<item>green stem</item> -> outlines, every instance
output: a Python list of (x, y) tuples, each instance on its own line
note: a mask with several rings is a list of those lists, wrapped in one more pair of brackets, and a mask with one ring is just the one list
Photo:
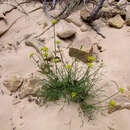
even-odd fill
[(105, 98), (105, 99), (94, 104), (91, 105), (95, 105), (100, 104), (104, 102), (117, 95), (118, 93), (119, 95), (119, 91), (115, 93), (109, 97)]

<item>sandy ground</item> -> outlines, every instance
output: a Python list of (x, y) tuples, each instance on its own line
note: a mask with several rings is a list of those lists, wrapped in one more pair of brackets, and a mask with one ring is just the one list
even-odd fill
[[(130, 110), (125, 110), (117, 111), (111, 114), (107, 114), (106, 112), (100, 112), (95, 115), (95, 120), (89, 121), (84, 118), (82, 123), (82, 118), (80, 117), (77, 108), (79, 107), (74, 104), (65, 105), (63, 111), (59, 111), (62, 105), (51, 104), (47, 107), (44, 106), (42, 107), (37, 106), (35, 103), (29, 103), (26, 99), (22, 100), (19, 104), (13, 105), (13, 97), (9, 95), (7, 91), (2, 84), (2, 80), (6, 78), (6, 76), (13, 72), (18, 72), (24, 76), (36, 70), (34, 66), (30, 60), (28, 56), (33, 49), (26, 47), (22, 41), (17, 47), (17, 41), (21, 41), (27, 34), (34, 34), (32, 33), (38, 34), (43, 30), (38, 24), (39, 22), (44, 23), (45, 19), (48, 20), (43, 13), (41, 9), (38, 11), (33, 13), (20, 19), (16, 23), (4, 36), (0, 38), (0, 87), (5, 93), (4, 95), (0, 94), (0, 130), (61, 130), (130, 130)], [(117, 29), (106, 27), (102, 27), (101, 31), (106, 37), (106, 39), (102, 39), (101, 37), (96, 35), (96, 33), (92, 31), (88, 32), (83, 32), (83, 34), (89, 36), (94, 40), (97, 38), (97, 40), (102, 46), (104, 50), (101, 54), (101, 58), (103, 59), (104, 63), (104, 81), (102, 85), (106, 85), (109, 84), (110, 80), (115, 80), (120, 86), (125, 88), (130, 85), (130, 69), (129, 65), (130, 61), (130, 27), (124, 27), (121, 29)], [(23, 14), (17, 10), (15, 10), (6, 15), (9, 24), (19, 16), (22, 16)], [(52, 38), (52, 34), (51, 30), (44, 36), (40, 38), (46, 37), (47, 45), (51, 44)], [(4, 28), (6, 27), (3, 22), (0, 21), (0, 27)], [(31, 10), (33, 7), (29, 6), (26, 11)], [(108, 89), (111, 89), (110, 91), (114, 91), (109, 86)], [(9, 43), (13, 45), (14, 46), (9, 46)]]

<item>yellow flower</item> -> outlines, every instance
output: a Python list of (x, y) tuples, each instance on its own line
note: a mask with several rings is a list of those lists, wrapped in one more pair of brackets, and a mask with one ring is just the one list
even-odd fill
[(54, 58), (53, 61), (55, 64), (57, 61), (57, 59)]
[(116, 106), (116, 102), (112, 100), (109, 102), (109, 106), (111, 107), (115, 107)]
[(44, 54), (42, 55), (46, 57), (48, 56), (48, 53), (46, 53)]
[(94, 62), (95, 60), (96, 59), (92, 56), (89, 56), (88, 59), (88, 61)]
[(120, 93), (124, 93), (124, 88), (119, 88)]
[(91, 63), (89, 63), (87, 64), (89, 68), (92, 68), (93, 66), (93, 64)]
[(56, 20), (52, 20), (51, 22), (52, 24), (56, 24), (58, 22)]
[(60, 44), (61, 42), (57, 40), (56, 43), (56, 44)]
[(76, 92), (72, 92), (72, 98), (73, 98), (78, 94)]
[(41, 50), (46, 52), (47, 50), (48, 52), (48, 48), (47, 47), (43, 47), (42, 49), (41, 47)]
[(71, 65), (66, 65), (66, 69), (70, 69), (71, 70), (72, 69)]
[(35, 53), (30, 53), (29, 57), (32, 58), (34, 54)]

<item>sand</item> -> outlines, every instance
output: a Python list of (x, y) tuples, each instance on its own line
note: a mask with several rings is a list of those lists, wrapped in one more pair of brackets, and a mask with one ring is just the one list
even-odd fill
[[(77, 104), (66, 104), (61, 112), (60, 109), (63, 104), (59, 102), (59, 105), (55, 104), (49, 104), (48, 107), (44, 106), (40, 107), (33, 102), (29, 103), (27, 99), (21, 100), (21, 102), (13, 106), (13, 96), (10, 96), (9, 93), (2, 84), (2, 81), (11, 73), (15, 72), (19, 72), (23, 76), (36, 71), (36, 68), (30, 60), (28, 55), (35, 50), (24, 45), (24, 42), (21, 42), (17, 47), (17, 41), (21, 41), (27, 34), (34, 34), (32, 33), (39, 34), (43, 30), (41, 26), (39, 26), (39, 22), (44, 23), (45, 19), (49, 22), (48, 18), (45, 15), (42, 10), (37, 10), (39, 11), (33, 13), (28, 16), (25, 16), (16, 22), (16, 23), (5, 35), (0, 38), (0, 89), (4, 91), (4, 95), (0, 94), (0, 130), (130, 130), (130, 110), (125, 109), (115, 112), (111, 114), (107, 114), (107, 112), (100, 112), (95, 115), (94, 120), (89, 121), (84, 117), (79, 117), (78, 108)], [(103, 81), (102, 85), (108, 85), (113, 80), (117, 82), (121, 87), (127, 88), (127, 86), (130, 86), (130, 69), (129, 65), (130, 61), (130, 27), (125, 26), (121, 29), (117, 29), (111, 28), (106, 26), (106, 27), (101, 28), (101, 32), (106, 36), (106, 39), (103, 39), (94, 32), (93, 30), (85, 32), (81, 32), (91, 37), (92, 40), (97, 40), (103, 48), (103, 51), (100, 56), (104, 62), (104, 74)], [(6, 15), (7, 19), (10, 23), (15, 20), (19, 16), (25, 15), (17, 10), (15, 10)], [(40, 38), (46, 38), (46, 45), (51, 46), (51, 42), (53, 37), (51, 29), (50, 31)], [(4, 28), (6, 25), (0, 21), (0, 27)], [(114, 87), (113, 89), (110, 85), (108, 88), (110, 92), (113, 92)], [(28, 11), (35, 7), (30, 6), (25, 10)], [(10, 42), (13, 46), (9, 46)], [(79, 30), (78, 29), (78, 33), (81, 33)], [(83, 118), (84, 123), (82, 122), (82, 118)]]

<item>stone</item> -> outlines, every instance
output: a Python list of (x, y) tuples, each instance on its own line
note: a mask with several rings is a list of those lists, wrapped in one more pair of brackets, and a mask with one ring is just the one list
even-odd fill
[(99, 32), (100, 30), (100, 29), (106, 26), (105, 22), (100, 18), (101, 19), (98, 19), (94, 21), (93, 20), (93, 25)]
[(90, 30), (90, 26), (86, 25), (88, 24), (83, 24), (80, 28), (81, 33), (82, 32), (85, 32)]
[(63, 20), (59, 20), (61, 21), (56, 25), (56, 33), (58, 37), (63, 39), (70, 38), (70, 37), (75, 35), (76, 31), (74, 27), (69, 23)]
[(77, 11), (76, 13), (74, 13), (68, 17), (67, 16), (66, 21), (72, 23), (77, 26), (79, 27), (82, 26), (83, 23), (82, 22), (80, 18), (80, 14), (79, 16)]
[(115, 2), (115, 0), (109, 0), (107, 1), (111, 4)]
[(33, 76), (31, 76), (27, 78), (24, 80), (23, 86), (20, 91), (19, 96), (21, 99), (22, 99), (28, 96), (33, 95), (31, 96), (36, 96), (37, 95), (36, 92), (40, 89), (41, 85), (40, 78)]
[(121, 6), (127, 4), (127, 0), (118, 0), (120, 1), (116, 4), (119, 6)]
[(126, 12), (122, 10), (111, 7), (102, 7), (99, 12), (99, 16), (107, 18), (110, 18), (115, 16), (119, 14), (120, 15), (125, 15)]
[(126, 23), (129, 27), (130, 26), (130, 5), (126, 7)]
[(8, 75), (4, 81), (3, 80), (3, 85), (11, 92), (16, 92), (18, 89), (19, 88), (21, 87), (23, 82), (23, 78), (21, 77), (22, 76), (16, 73), (11, 73), (13, 74)]
[(108, 22), (109, 26), (120, 29), (121, 28), (123, 27), (124, 23), (124, 21), (120, 15), (116, 15), (115, 17), (109, 19)]
[(88, 17), (90, 14), (86, 9), (82, 9), (80, 12), (80, 17), (84, 20), (86, 21)]
[(69, 49), (69, 56), (74, 57), (85, 63), (89, 62), (88, 61), (88, 57), (91, 56), (92, 56), (93, 52), (93, 45), (90, 38), (88, 37), (85, 36), (87, 35), (83, 35), (79, 36), (79, 38), (75, 40), (71, 47)]
[(80, 14), (81, 20), (82, 18), (85, 22), (86, 21), (88, 16), (90, 16), (90, 12), (92, 12), (94, 8), (93, 4), (92, 3), (88, 3), (87, 5), (87, 9), (86, 7), (80, 10)]
[(42, 21), (38, 22), (38, 25), (42, 27), (43, 29), (47, 27), (48, 25), (47, 20)]

